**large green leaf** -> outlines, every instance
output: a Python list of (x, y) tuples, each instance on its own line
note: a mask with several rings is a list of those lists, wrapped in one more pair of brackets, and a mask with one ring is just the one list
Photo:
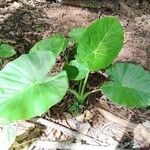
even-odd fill
[(0, 58), (5, 58), (10, 57), (16, 54), (16, 53), (15, 49), (11, 46), (7, 44), (0, 44)]
[(79, 42), (78, 48), (77, 51), (77, 57), (79, 61), (83, 62), (87, 62), (90, 70), (96, 71), (108, 67), (116, 57), (120, 51), (123, 45), (123, 41), (124, 37), (123, 33), (123, 29), (121, 25), (118, 20), (114, 17), (105, 17), (91, 24), (85, 31)]
[(149, 72), (144, 70), (142, 67), (137, 65), (131, 64), (120, 63), (112, 66), (107, 70), (107, 73), (112, 80), (112, 83), (111, 81), (104, 84), (101, 88), (103, 92), (109, 99), (118, 104), (125, 105), (131, 107), (145, 107), (150, 106), (150, 74)]
[(76, 60), (72, 60), (69, 64), (64, 67), (64, 71), (65, 69), (68, 75), (68, 78), (74, 80), (80, 80), (84, 78), (85, 78), (85, 77), (87, 74), (89, 70), (87, 64), (80, 63)]
[(26, 54), (21, 56), (17, 59), (7, 64), (4, 69), (0, 73), (0, 118), (8, 119), (9, 121), (30, 118), (46, 112), (49, 108), (57, 103), (62, 99), (66, 92), (68, 88), (68, 84), (67, 75), (65, 71), (62, 72), (55, 76), (48, 76), (47, 74), (52, 68), (55, 63), (55, 58), (52, 52), (46, 51), (40, 51), (30, 54)]
[(81, 27), (77, 27), (79, 28), (73, 28), (68, 34), (71, 39), (75, 42), (77, 43), (81, 40), (80, 39), (85, 31), (85, 28)]
[(66, 40), (63, 36), (59, 35), (56, 35), (43, 39), (35, 44), (34, 46), (30, 51), (30, 53), (37, 51), (42, 51), (44, 50), (53, 52), (55, 55), (56, 56), (58, 56), (60, 52), (66, 48), (68, 43), (67, 38)]

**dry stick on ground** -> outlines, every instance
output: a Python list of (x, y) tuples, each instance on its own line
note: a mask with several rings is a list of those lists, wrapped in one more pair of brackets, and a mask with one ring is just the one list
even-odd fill
[[(81, 149), (84, 150), (89, 150), (93, 149), (96, 150), (98, 149), (109, 150), (115, 149), (115, 147), (116, 145), (107, 146), (109, 145), (103, 145), (105, 144), (101, 142), (88, 136), (71, 129), (68, 128), (62, 125), (40, 118), (36, 119), (33, 119), (33, 122), (38, 123), (47, 127), (53, 128), (61, 131), (73, 136), (77, 139), (86, 141), (91, 144), (92, 142), (92, 145), (83, 144), (75, 143), (60, 142), (42, 141), (37, 141), (36, 146), (47, 149), (48, 148), (68, 149), (75, 150)], [(130, 122), (127, 120), (122, 119), (105, 110), (100, 108), (96, 108), (108, 121), (109, 119), (109, 121), (124, 127), (128, 129), (128, 131), (135, 131), (135, 134), (138, 130), (138, 134), (143, 138), (149, 143), (150, 143), (150, 131), (149, 131), (141, 124), (134, 124)], [(100, 145), (97, 144), (99, 143)]]
[(99, 108), (96, 107), (96, 111), (97, 109), (104, 117), (105, 118), (111, 122), (112, 122), (119, 125), (124, 127), (128, 129), (127, 130), (131, 131), (135, 131), (135, 135), (137, 130), (138, 132), (138, 134), (145, 140), (149, 143), (150, 143), (150, 131), (145, 127), (143, 126), (145, 125), (139, 124), (135, 124), (128, 121), (130, 120), (125, 120), (118, 117), (107, 111), (103, 109)]
[[(116, 149), (116, 145), (101, 146), (91, 145), (76, 143), (60, 142), (43, 141), (42, 141), (38, 141), (34, 144), (32, 145), (36, 145), (37, 148), (42, 149), (62, 149), (77, 150), (94, 150), (92, 149), (97, 150), (114, 150)], [(32, 149), (33, 146), (31, 146), (29, 150)]]
[(0, 43), (5, 43), (9, 44), (7, 43), (12, 44), (16, 44), (16, 41), (8, 39), (1, 39), (0, 37)]
[[(122, 8), (130, 15), (134, 18), (135, 18), (142, 15), (140, 12), (132, 8), (132, 9), (123, 2), (123, 0), (118, 0), (119, 3)], [(134, 11), (133, 12), (133, 10), (134, 10)]]
[(69, 128), (59, 124), (51, 121), (52, 120), (47, 120), (42, 118), (38, 118), (37, 120), (36, 118), (31, 120), (35, 123), (38, 123), (47, 127), (53, 128), (57, 130), (62, 131), (64, 133), (66, 133), (72, 136), (76, 139), (80, 140), (81, 141), (85, 141), (90, 144), (97, 145), (104, 145), (102, 146), (107, 145), (103, 143), (97, 139), (94, 139), (94, 138), (87, 135), (85, 135), (81, 133)]

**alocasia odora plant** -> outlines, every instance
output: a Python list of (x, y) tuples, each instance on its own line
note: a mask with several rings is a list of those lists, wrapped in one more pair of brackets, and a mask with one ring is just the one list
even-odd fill
[[(65, 50), (68, 45), (68, 39), (67, 39), (60, 35), (55, 35), (44, 39), (35, 44), (28, 54), (23, 55), (9, 63), (0, 71), (0, 120), (5, 120), (2, 122), (7, 122), (31, 118), (39, 115), (47, 111), (52, 106), (61, 101), (66, 93), (69, 92), (75, 96), (75, 100), (71, 110), (78, 110), (82, 104), (82, 107), (88, 95), (96, 91), (101, 91), (110, 100), (117, 104), (127, 106), (132, 108), (137, 107), (145, 107), (150, 106), (150, 73), (142, 68), (141, 66), (128, 63), (120, 63), (112, 65), (113, 61), (121, 50), (123, 46), (124, 36), (123, 28), (120, 23), (119, 20), (114, 17), (104, 17), (104, 18), (97, 20), (86, 28), (74, 28), (69, 33), (69, 40), (75, 43), (72, 50), (75, 55), (72, 60), (68, 59), (62, 71), (54, 75), (49, 74), (55, 63), (56, 59), (60, 53), (65, 54)], [(110, 81), (106, 82), (100, 87), (92, 91), (86, 91), (88, 77), (90, 73), (102, 70), (105, 69)], [(0, 57), (8, 57), (16, 54), (13, 48), (4, 44), (0, 44)], [(79, 85), (78, 90), (69, 88), (69, 80), (75, 80)], [(11, 141), (9, 136), (4, 139), (9, 144), (4, 147), (9, 147), (13, 140), (14, 142), (15, 131), (11, 130), (12, 134)], [(9, 132), (10, 125), (5, 124), (6, 134)]]
[[(146, 107), (150, 105), (150, 73), (146, 71), (140, 66), (128, 63), (121, 63), (112, 65), (113, 61), (121, 50), (123, 46), (124, 36), (124, 32), (119, 20), (114, 17), (104, 17), (104, 18), (97, 20), (86, 28), (75, 28), (69, 32), (70, 39), (67, 39), (60, 35), (56, 35), (44, 39), (35, 44), (28, 54), (23, 55), (9, 63), (0, 71), (0, 118), (10, 121), (12, 121), (34, 117), (45, 112), (52, 106), (61, 101), (67, 92), (71, 92), (75, 97), (75, 106), (83, 105), (88, 95), (96, 91), (100, 91), (115, 103), (131, 107)], [(73, 50), (75, 55), (71, 61), (66, 63), (62, 71), (53, 76), (49, 73), (55, 64), (55, 60), (60, 53), (64, 54), (68, 44), (68, 40), (74, 42)], [(104, 69), (112, 81), (107, 82), (97, 89), (93, 91), (86, 91), (87, 80), (90, 73), (102, 70)], [(69, 87), (69, 80), (75, 80), (79, 85), (78, 91)]]

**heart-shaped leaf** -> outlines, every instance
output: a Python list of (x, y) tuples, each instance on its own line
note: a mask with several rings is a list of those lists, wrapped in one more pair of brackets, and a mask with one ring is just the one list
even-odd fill
[(88, 70), (89, 72), (88, 65), (86, 64), (80, 63), (76, 60), (72, 60), (69, 64), (64, 67), (64, 71), (65, 69), (68, 75), (68, 78), (74, 80), (80, 80), (84, 78), (85, 78), (86, 74), (87, 76)]
[(56, 56), (58, 56), (60, 52), (64, 50), (67, 46), (68, 43), (67, 38), (66, 40), (63, 36), (59, 35), (56, 35), (43, 39), (35, 44), (34, 46), (30, 51), (30, 53), (37, 51), (42, 51), (44, 50), (53, 52), (55, 55)]
[(30, 118), (41, 114), (45, 112), (52, 106), (59, 102), (65, 94), (68, 88), (68, 84), (67, 75), (65, 71), (62, 72), (55, 76), (48, 76), (47, 74), (52, 68), (55, 63), (55, 59), (54, 54), (48, 51), (40, 51), (30, 54), (26, 54), (21, 56), (17, 59), (7, 64), (4, 69), (0, 72), (0, 118), (6, 119), (10, 121)]
[(84, 33), (80, 39), (77, 51), (77, 59), (81, 62), (83, 62), (88, 63), (89, 69), (92, 71), (96, 71), (108, 67), (116, 57), (120, 51), (123, 45), (123, 40), (124, 38), (123, 33), (123, 29), (119, 21), (114, 17), (105, 17), (93, 23), (88, 27), (86, 29)]
[(16, 54), (16, 53), (15, 49), (11, 46), (7, 44), (0, 44), (0, 58), (7, 58), (12, 56)]
[(77, 27), (79, 28), (73, 28), (68, 34), (71, 39), (75, 42), (77, 43), (81, 40), (80, 39), (85, 31), (85, 28), (81, 27)]
[(144, 70), (142, 67), (137, 65), (131, 64), (120, 63), (112, 66), (107, 70), (107, 73), (112, 80), (112, 81), (105, 83), (101, 88), (104, 94), (111, 100), (115, 103), (131, 107), (145, 107), (150, 106), (150, 74), (149, 72)]

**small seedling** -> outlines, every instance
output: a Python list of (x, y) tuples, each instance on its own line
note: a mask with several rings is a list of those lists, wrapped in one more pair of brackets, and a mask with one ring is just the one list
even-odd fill
[(68, 76), (69, 79), (74, 80), (79, 82), (79, 87), (78, 91), (77, 91), (73, 89), (69, 89), (69, 93), (70, 92), (75, 95), (77, 102), (76, 101), (75, 104), (78, 102), (78, 106), (84, 105), (85, 101), (85, 100), (89, 94), (102, 90), (100, 88), (93, 91), (86, 91), (86, 87), (88, 78), (90, 73), (94, 71), (99, 71), (106, 68), (111, 65), (111, 64), (118, 54), (123, 46), (123, 42), (124, 36), (123, 29), (120, 23), (116, 18), (112, 17), (106, 17), (96, 21), (86, 28), (77, 28), (70, 31), (69, 35), (71, 39), (75, 43), (76, 51), (75, 60), (73, 60), (68, 64), (64, 67), (67, 72)]
[(12, 56), (16, 54), (16, 53), (15, 49), (11, 46), (7, 44), (4, 44), (0, 43), (0, 66), (4, 65), (3, 64), (3, 60)]
[[(70, 80), (74, 80), (79, 82), (79, 86), (78, 91), (74, 89), (69, 89), (69, 93), (70, 92), (76, 96), (75, 100), (76, 100), (71, 108), (78, 110), (83, 104), (84, 106), (85, 101), (89, 94), (100, 91), (109, 99), (113, 101), (114, 103), (133, 108), (136, 107), (146, 107), (150, 105), (150, 73), (144, 70), (141, 66), (128, 63), (121, 63), (112, 65), (113, 61), (121, 50), (123, 46), (124, 35), (122, 26), (116, 18), (112, 17), (106, 17), (96, 21), (86, 28), (80, 28), (72, 29), (69, 34), (70, 38), (75, 43), (76, 51), (75, 59), (65, 66), (65, 70), (67, 71), (68, 77)], [(108, 76), (111, 81), (105, 83), (100, 87), (91, 91), (86, 91), (86, 87), (89, 74), (94, 71), (102, 71), (100, 70), (105, 69)]]

